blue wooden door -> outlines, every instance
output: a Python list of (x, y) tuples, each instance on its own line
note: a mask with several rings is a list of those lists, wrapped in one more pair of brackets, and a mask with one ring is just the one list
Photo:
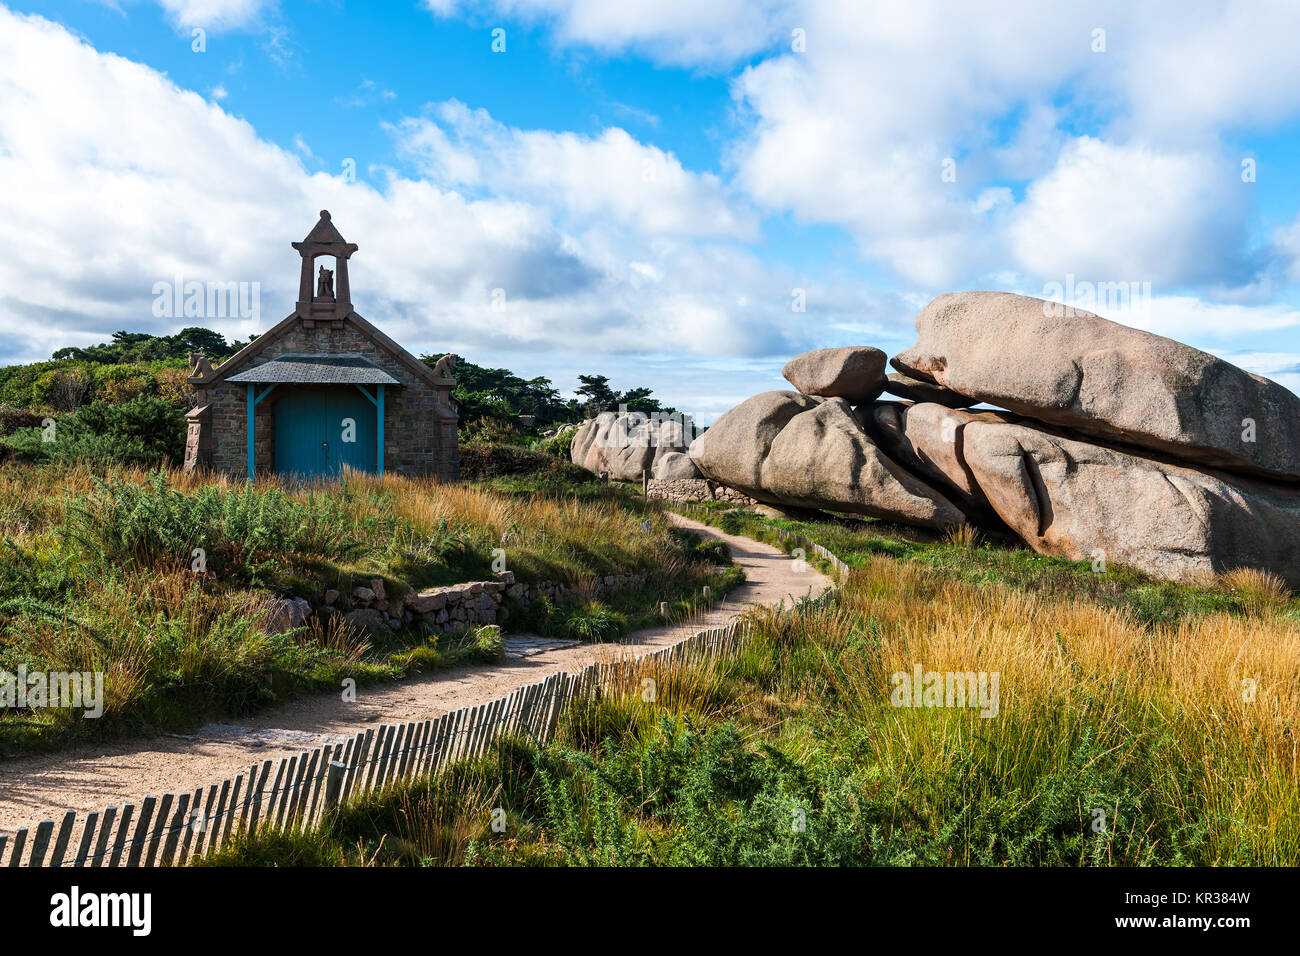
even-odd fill
[(376, 469), (376, 407), (353, 386), (334, 389), (309, 389), (295, 390), (281, 396), (276, 403), (274, 413), (275, 472), (305, 477), (336, 477), (344, 465), (373, 473)]

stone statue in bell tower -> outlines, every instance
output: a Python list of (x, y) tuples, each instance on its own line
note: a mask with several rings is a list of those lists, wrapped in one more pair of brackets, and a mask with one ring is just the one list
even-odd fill
[[(348, 268), (348, 259), (358, 248), (357, 244), (346, 242), (332, 223), (330, 213), (322, 209), (319, 220), (303, 241), (292, 243), (292, 247), (301, 254), (301, 268), (296, 312), (307, 322), (314, 324), (319, 321), (334, 323), (342, 322), (352, 310)], [(313, 284), (312, 267), (321, 256), (332, 257), (334, 269), (320, 267)]]

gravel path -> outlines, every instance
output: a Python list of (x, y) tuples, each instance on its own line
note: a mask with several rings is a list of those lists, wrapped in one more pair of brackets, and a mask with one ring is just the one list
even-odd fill
[(139, 800), (146, 795), (190, 791), (247, 771), (252, 763), (294, 754), (352, 736), (372, 725), (430, 719), (463, 706), (491, 700), (560, 671), (576, 672), (595, 661), (642, 653), (675, 643), (705, 627), (724, 623), (752, 604), (774, 604), (823, 591), (832, 581), (811, 567), (799, 572), (790, 557), (772, 546), (733, 535), (671, 513), (674, 523), (728, 543), (735, 562), (744, 568), (748, 579), (710, 612), (688, 622), (645, 629), (611, 644), (591, 644), (526, 636), (506, 637), (507, 661), (497, 665), (467, 665), (384, 684), (359, 687), (356, 702), (344, 703), (340, 694), (308, 696), (259, 712), (239, 726), (212, 724), (191, 735), (171, 735), (76, 747), (53, 754), (13, 759), (0, 763), (0, 834), (58, 817), (63, 810), (87, 811)]

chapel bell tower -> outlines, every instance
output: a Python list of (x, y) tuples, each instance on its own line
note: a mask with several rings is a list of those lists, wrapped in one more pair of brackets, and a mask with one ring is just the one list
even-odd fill
[[(318, 324), (330, 327), (341, 327), (344, 319), (352, 310), (348, 272), (348, 258), (359, 249), (356, 244), (346, 242), (333, 225), (329, 211), (322, 209), (318, 222), (303, 241), (292, 243), (292, 247), (300, 253), (302, 260), (299, 292), (296, 310), (306, 329), (315, 328)], [(334, 270), (323, 267), (313, 276), (315, 260), (323, 256), (334, 258)]]

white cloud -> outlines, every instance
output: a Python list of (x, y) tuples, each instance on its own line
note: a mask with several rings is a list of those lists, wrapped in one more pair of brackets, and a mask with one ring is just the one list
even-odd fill
[(1300, 217), (1297, 217), (1293, 222), (1274, 231), (1273, 238), (1273, 245), (1280, 259), (1281, 267), (1284, 271), (1286, 278), (1293, 281), (1300, 280)]
[(436, 105), (429, 116), (404, 120), (397, 129), (401, 149), (434, 181), (444, 185), (486, 189), (496, 194), (525, 197), (550, 204), (579, 219), (613, 219), (645, 235), (707, 235), (753, 238), (758, 230), (756, 216), (731, 197), (715, 175), (688, 172), (674, 155), (635, 140), (621, 128), (608, 128), (598, 136), (510, 128), (492, 119), (485, 110), (473, 110), (454, 100)]
[[(482, 163), (486, 173), (531, 194), (536, 183), (522, 171), (529, 161), (556, 172), (570, 155), (598, 187), (590, 208), (563, 190), (522, 198), (482, 197), (395, 175), (373, 185), (306, 171), (296, 153), (261, 140), (252, 126), (145, 66), (95, 50), (53, 23), (0, 9), (0, 179), (17, 187), (0, 191), (0, 220), (20, 241), (0, 261), (0, 362), (43, 359), (63, 345), (102, 341), (115, 329), (173, 331), (181, 325), (204, 324), (236, 337), (264, 330), (293, 308), (299, 260), (288, 244), (306, 234), (320, 208), (328, 208), (345, 237), (361, 246), (351, 265), (352, 291), (359, 310), (414, 351), (454, 348), (506, 364), (512, 355), (580, 355), (588, 370), (611, 371), (602, 357), (637, 354), (783, 356), (812, 344), (817, 330), (788, 310), (794, 275), (761, 261), (729, 240), (716, 244), (670, 233), (703, 229), (696, 215), (730, 216), (716, 187), (682, 170), (673, 157), (637, 144), (623, 134), (584, 139), (497, 131), (522, 154)], [(214, 318), (159, 320), (151, 315), (154, 282), (187, 280), (262, 283), (260, 323)], [(603, 163), (638, 162), (648, 155), (663, 164), (668, 216), (643, 199), (622, 200), (601, 181)], [(492, 311), (492, 290), (505, 289), (506, 311)], [(556, 227), (568, 216), (577, 223), (571, 232)]]
[[(1126, 264), (1164, 282), (1191, 282), (1220, 297), (1259, 296), (1267, 289), (1244, 254), (1244, 196), (1223, 145), (1226, 134), (1276, 125), (1300, 115), (1300, 73), (1293, 69), (1294, 37), (1300, 34), (1300, 7), (1290, 0), (1156, 0), (1138, 5), (1122, 0), (1063, 5), (1014, 0), (962, 5), (935, 0), (886, 0), (866, 10), (855, 0), (804, 0), (762, 4), (743, 26), (727, 30), (714, 18), (727, 4), (607, 4), (596, 0), (497, 0), (495, 14), (551, 23), (556, 42), (611, 53), (632, 50), (672, 63), (710, 67), (770, 52), (734, 80), (734, 95), (750, 130), (731, 150), (736, 182), (761, 205), (805, 222), (843, 226), (864, 254), (913, 283), (942, 288), (965, 277), (1015, 266), (1052, 273), (1114, 270), (1123, 250), (1141, 257)], [(1014, 203), (987, 191), (1009, 179), (1035, 181), (1028, 207), (1011, 216)], [(806, 31), (806, 53), (792, 52), (787, 37), (794, 26)], [(956, 159), (957, 181), (945, 183), (939, 172), (945, 159)], [(462, 4), (441, 0), (428, 4), (443, 14), (465, 11)], [(1091, 202), (1072, 201), (1064, 190), (1075, 184), (1086, 190)], [(1110, 227), (1092, 210), (1092, 202), (1109, 207)], [(1096, 30), (1105, 30), (1105, 51), (1093, 49)], [(1150, 188), (1152, 208), (1131, 202)], [(1053, 210), (1083, 217), (1077, 221), (1052, 218)], [(1037, 245), (1026, 231), (1040, 229)]]
[[(497, 200), (472, 201), (419, 182), (394, 180), (385, 191), (306, 171), (295, 156), (258, 138), (251, 126), (144, 66), (91, 49), (53, 23), (0, 10), (0, 176), (22, 188), (0, 191), (0, 221), (25, 240), (0, 263), (0, 328), (29, 342), (21, 357), (45, 357), (62, 343), (59, 336), (155, 325), (149, 310), (153, 283), (178, 275), (202, 281), (262, 281), (263, 327), (290, 310), (296, 284), (296, 257), (287, 244), (307, 233), (319, 208), (331, 207), (346, 235), (363, 246), (353, 283), (360, 299), (375, 302), (381, 289), (408, 324), (460, 308), (495, 282), (544, 295), (589, 280), (588, 273), (541, 210)], [(225, 331), (244, 334), (249, 330), (232, 323), (212, 322)], [(57, 325), (40, 317), (62, 316)]]
[(1290, 0), (1198, 0), (1194, 2), (1136, 3), (1111, 21), (1110, 48), (1118, 57), (1119, 86), (1129, 105), (1129, 121), (1124, 128), (1130, 133), (1169, 142), (1192, 141), (1223, 128), (1236, 130), (1270, 126), (1295, 115), (1300, 107), (1300, 72), (1295, 69), (1295, 40), (1300, 34), (1300, 6)]
[[(437, 16), (473, 16), (485, 6), (497, 16), (551, 24), (559, 44), (591, 47), (609, 53), (633, 50), (673, 64), (714, 65), (733, 63), (769, 49), (789, 49), (791, 29), (806, 30), (808, 68), (820, 95), (823, 80), (841, 71), (846, 101), (856, 98), (878, 113), (919, 111), (923, 121), (930, 118), (936, 95), (951, 102), (988, 107), (988, 94), (1007, 94), (1001, 103), (1027, 104), (1022, 126), (1031, 136), (1014, 147), (1021, 160), (1033, 162), (1034, 135), (1050, 134), (1053, 106), (1035, 95), (1071, 78), (1086, 98), (1117, 109), (1142, 134), (1176, 140), (1217, 128), (1268, 125), (1293, 117), (1300, 108), (1300, 73), (1294, 70), (1294, 38), (1300, 34), (1300, 8), (1291, 0), (1099, 0), (1089, 3), (1044, 4), (1031, 0), (997, 0), (977, 5), (952, 4), (943, 0), (883, 0), (866, 9), (856, 0), (721, 0), (706, 4), (691, 0), (498, 0), (472, 5), (461, 0), (422, 0)], [(1094, 50), (1096, 30), (1104, 31), (1105, 50)]]
[(225, 30), (247, 28), (258, 23), (263, 13), (274, 5), (274, 0), (158, 0), (171, 21), (178, 27), (184, 28), (197, 27), (216, 30)]
[(519, 17), (529, 22), (550, 22), (562, 43), (587, 45), (610, 53), (630, 48), (673, 64), (725, 64), (748, 55), (786, 36), (799, 24), (793, 12), (797, 5), (789, 0), (623, 0), (497, 0), (489, 4), (472, 4), (459, 0), (424, 0), (424, 6), (438, 16), (477, 14), (481, 20), (487, 7), (499, 17)]
[(1246, 352), (1227, 349), (1210, 349), (1211, 352), (1243, 369), (1268, 378), (1300, 394), (1300, 354), (1294, 353), (1266, 352)]
[(1187, 340), (1229, 342), (1257, 333), (1273, 333), (1300, 328), (1300, 310), (1288, 304), (1279, 304), (1255, 306), (1215, 303), (1187, 296), (1154, 296), (1148, 301), (1135, 301), (1127, 308), (1105, 310), (1105, 318), (1181, 341)]
[[(1069, 272), (1091, 281), (1148, 281), (1159, 287), (1201, 282), (1207, 277), (1245, 275), (1240, 251), (1246, 246), (1249, 193), (1240, 180), (1235, 162), (1208, 153), (1166, 152), (1139, 146), (1118, 146), (1082, 136), (1064, 150), (1055, 169), (1030, 185), (1024, 202), (1014, 211), (1009, 227), (1010, 247), (1018, 266), (1034, 276), (1061, 279)], [(1238, 256), (1236, 263), (1224, 260), (1225, 253)]]
[(382, 86), (371, 79), (364, 79), (351, 94), (345, 97), (337, 95), (334, 99), (334, 103), (350, 108), (359, 108), (373, 105), (380, 102), (393, 100), (397, 97), (395, 92)]
[[(807, 29), (808, 53), (786, 53), (745, 69), (735, 83), (735, 96), (752, 122), (752, 132), (733, 152), (739, 183), (764, 205), (790, 211), (802, 221), (840, 224), (853, 235), (865, 255), (882, 261), (910, 282), (940, 286), (998, 262), (1001, 249), (987, 237), (997, 232), (1003, 204), (977, 201), (991, 179), (1043, 163), (1042, 153), (1053, 138), (1053, 113), (1047, 102), (1066, 76), (1087, 64), (1087, 18), (1076, 11), (1007, 5), (957, 5), (912, 0), (873, 6), (869, 16), (853, 3), (810, 3), (801, 13)], [(992, 120), (1023, 103), (1027, 129), (1013, 149), (993, 148)], [(1007, 42), (1007, 23), (1015, 22), (1015, 42)]]
[(992, 187), (982, 191), (977, 197), (972, 205), (973, 211), (979, 214), (987, 213), (1003, 206), (1009, 206), (1014, 204), (1014, 198), (1011, 190), (1006, 187)]
[[(287, 243), (304, 235), (323, 206), (360, 250), (352, 266), (358, 309), (414, 350), (455, 348), (500, 362), (592, 362), (580, 370), (618, 371), (603, 356), (658, 356), (658, 376), (618, 375), (632, 384), (672, 383), (717, 412), (760, 387), (774, 387), (781, 360), (807, 347), (886, 340), (934, 293), (971, 274), (1018, 280), (1131, 278), (1229, 287), (1255, 277), (1243, 253), (1241, 184), (1212, 127), (1227, 120), (1219, 93), (1180, 76), (1189, 124), (1183, 129), (1136, 122), (1166, 94), (1138, 83), (1137, 59), (1159, 46), (1160, 33), (1118, 1), (1087, 9), (1001, 3), (974, 8), (916, 0), (878, 5), (765, 3), (747, 20), (727, 3), (502, 2), (499, 9), (553, 25), (560, 42), (645, 52), (667, 62), (719, 65), (771, 48), (782, 52), (740, 72), (732, 86), (743, 125), (722, 177), (690, 171), (672, 154), (614, 127), (593, 135), (513, 128), (453, 100), (393, 126), (398, 143), (423, 174), (353, 184), (305, 169), (298, 154), (262, 140), (251, 126), (144, 66), (93, 50), (53, 24), (0, 10), (0, 176), (19, 187), (0, 191), (0, 221), (21, 238), (0, 261), (0, 361), (43, 357), (64, 344), (101, 340), (114, 329), (157, 327), (149, 312), (152, 284), (172, 277), (263, 282), (263, 329), (288, 310), (296, 292), (297, 260)], [(815, 281), (761, 259), (743, 245), (759, 235), (754, 204), (808, 222), (842, 225), (866, 257), (888, 264), (911, 285), (881, 294), (851, 274)], [(1177, 338), (1232, 342), (1232, 334), (1295, 332), (1293, 308), (1159, 296), (1130, 322)], [(1254, 49), (1221, 51), (1213, 70), (1234, 91), (1258, 72), (1250, 55), (1277, 66), (1271, 39)], [(174, 16), (253, 26), (270, 5), (173, 3)], [(1286, 82), (1240, 111), (1243, 122), (1272, 122), (1294, 109)], [(1066, 132), (1062, 124), (1094, 110), (1119, 120), (1089, 137)], [(1276, 249), (1300, 262), (1300, 225), (1276, 234)], [(808, 287), (809, 313), (790, 312), (790, 289)], [(1091, 28), (1108, 28), (1109, 53), (1089, 51)], [(788, 52), (789, 29), (806, 29), (807, 53)], [(1210, 25), (1236, 5), (1194, 9)], [(378, 102), (392, 97), (375, 84), (355, 91)], [(236, 322), (210, 322), (230, 335), (255, 331)], [(506, 290), (505, 313), (489, 308), (495, 288)], [(941, 178), (947, 157), (956, 159), (956, 183)], [(1199, 26), (1174, 31), (1189, 50)], [(1022, 197), (1005, 182), (1032, 178)]]
[(1300, 353), (1269, 352), (1216, 351), (1216, 353), (1246, 369), (1265, 375), (1300, 371)]

